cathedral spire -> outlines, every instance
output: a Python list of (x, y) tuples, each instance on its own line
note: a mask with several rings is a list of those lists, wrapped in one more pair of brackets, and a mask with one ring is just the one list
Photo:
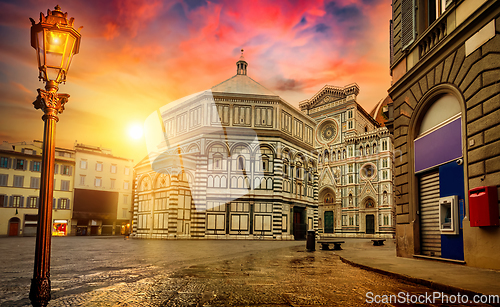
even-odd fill
[(247, 68), (248, 64), (245, 60), (244, 56), (243, 55), (244, 50), (242, 48), (241, 50), (241, 55), (237, 63), (236, 62), (237, 68), (237, 75), (247, 75)]

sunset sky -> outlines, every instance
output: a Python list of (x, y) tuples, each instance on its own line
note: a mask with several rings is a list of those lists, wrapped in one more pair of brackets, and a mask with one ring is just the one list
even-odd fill
[(71, 95), (56, 129), (56, 146), (71, 148), (75, 142), (111, 148), (116, 156), (131, 158), (137, 163), (146, 154), (144, 138), (133, 140), (127, 132), (132, 124), (141, 125), (149, 114), (169, 102), (193, 93), (208, 89), (236, 74), (236, 64), (242, 48), (248, 65), (248, 75), (296, 107), (300, 101), (312, 96), (326, 84), (340, 86), (356, 82), (360, 87), (358, 102), (369, 112), (379, 100), (386, 97), (390, 86), (389, 65), (389, 21), (391, 17), (391, 3), (383, 0), (283, 1), (188, 0), (180, 1), (139, 0), (62, 0), (58, 2), (53, 0), (0, 0), (0, 104), (1, 108), (0, 141), (17, 142), (43, 139), (42, 111), (34, 109), (32, 103), (36, 97), (36, 89), (45, 87), (38, 79), (35, 50), (30, 45), (30, 16), (38, 23), (40, 14), (60, 4), (62, 11), (75, 18), (75, 28), (83, 26), (80, 53), (74, 57), (65, 85), (60, 85), (59, 92)]

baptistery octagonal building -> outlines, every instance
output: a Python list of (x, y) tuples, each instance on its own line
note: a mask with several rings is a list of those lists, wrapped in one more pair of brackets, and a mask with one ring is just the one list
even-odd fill
[(133, 234), (137, 238), (273, 239), (278, 240), (304, 239), (307, 230), (314, 229), (323, 236), (393, 237), (392, 139), (386, 128), (379, 125), (355, 100), (360, 88), (355, 84), (344, 87), (326, 86), (310, 99), (300, 103), (300, 111), (247, 75), (248, 64), (242, 55), (237, 63), (237, 74), (207, 91), (197, 93), (165, 105), (149, 116), (144, 127), (149, 155), (136, 165)]

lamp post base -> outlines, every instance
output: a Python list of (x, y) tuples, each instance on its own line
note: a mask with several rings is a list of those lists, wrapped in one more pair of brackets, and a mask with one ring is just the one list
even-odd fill
[(31, 281), (31, 287), (29, 295), (30, 301), (31, 299), (32, 306), (37, 307), (46, 307), (51, 299), (51, 284), (50, 280), (47, 276), (46, 278), (33, 278)]

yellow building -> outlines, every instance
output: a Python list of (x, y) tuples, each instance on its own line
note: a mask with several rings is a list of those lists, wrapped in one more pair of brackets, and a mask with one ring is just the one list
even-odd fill
[[(39, 198), (40, 177), (42, 154), (42, 142), (38, 141), (31, 142), (5, 143), (0, 145), (0, 235), (19, 236), (34, 236), (36, 232)], [(73, 178), (75, 159), (75, 150), (56, 147), (53, 210), (52, 218), (53, 226), (53, 235), (65, 236), (70, 234), (73, 199)]]
[(81, 144), (75, 144), (76, 159), (75, 181), (73, 218), (72, 231), (77, 235), (117, 235), (129, 232), (129, 224), (131, 217), (131, 211), (133, 184), (133, 160), (113, 156), (111, 150), (99, 147)]

